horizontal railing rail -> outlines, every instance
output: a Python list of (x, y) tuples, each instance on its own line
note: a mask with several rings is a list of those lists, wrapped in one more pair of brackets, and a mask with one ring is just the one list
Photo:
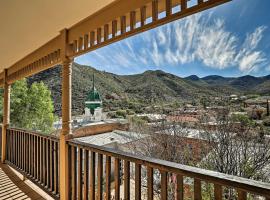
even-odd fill
[[(224, 195), (223, 189), (226, 187), (233, 188), (239, 199), (247, 199), (247, 194), (262, 196), (266, 199), (270, 199), (270, 184), (216, 172), (157, 159), (142, 156), (138, 156), (121, 151), (80, 142), (73, 140), (68, 141), (69, 149), (69, 156), (70, 160), (69, 164), (70, 174), (70, 196), (74, 199), (94, 199), (95, 195), (100, 200), (103, 196), (107, 199), (111, 199), (113, 194), (113, 199), (121, 199), (120, 194), (124, 193), (124, 199), (130, 199), (131, 169), (132, 165), (135, 169), (135, 192), (134, 190), (135, 199), (141, 199), (142, 193), (142, 167), (146, 168), (147, 184), (146, 188), (148, 199), (154, 199), (154, 188), (153, 190), (154, 181), (153, 171), (158, 170), (161, 176), (160, 185), (160, 189), (161, 199), (167, 199), (168, 191), (168, 183), (169, 175), (174, 174), (176, 178), (175, 187), (175, 194), (178, 199), (184, 199), (184, 177), (192, 178), (194, 182), (192, 191), (195, 199), (202, 199), (202, 182), (214, 184), (213, 196), (217, 199), (221, 199)], [(123, 176), (123, 182), (124, 191), (120, 193), (121, 173)], [(111, 181), (114, 178), (113, 191)]]
[(55, 198), (59, 198), (59, 141), (57, 137), (39, 133), (24, 130), (20, 129), (8, 128), (6, 135), (7, 142), (6, 149), (6, 162), (12, 167), (17, 170), (32, 181), (39, 186), (46, 192)]

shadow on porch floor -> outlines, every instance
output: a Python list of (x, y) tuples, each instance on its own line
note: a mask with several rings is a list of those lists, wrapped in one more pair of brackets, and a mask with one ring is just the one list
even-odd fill
[[(19, 176), (10, 167), (5, 164), (0, 163), (0, 200), (9, 200), (13, 199), (20, 200), (31, 199), (35, 200), (40, 199), (40, 200), (45, 199), (49, 199), (45, 196), (43, 197), (33, 189), (28, 185), (30, 184), (34, 184), (27, 180), (23, 181)], [(40, 190), (38, 187), (37, 190), (39, 189)]]

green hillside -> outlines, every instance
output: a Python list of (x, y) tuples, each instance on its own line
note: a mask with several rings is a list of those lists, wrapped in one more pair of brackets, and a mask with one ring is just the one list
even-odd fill
[[(193, 75), (193, 76), (182, 78), (159, 70), (155, 71), (147, 71), (141, 74), (131, 75), (118, 75), (102, 71), (100, 71), (88, 66), (84, 66), (74, 63), (73, 68), (72, 85), (73, 89), (72, 94), (73, 114), (76, 115), (84, 113), (84, 102), (88, 92), (92, 89), (92, 75), (95, 74), (95, 85), (102, 96), (105, 110), (130, 109), (137, 111), (139, 111), (143, 108), (153, 105), (159, 105), (197, 101), (204, 97), (213, 97), (217, 96), (244, 93), (252, 90), (249, 88), (245, 88), (243, 85), (247, 79), (242, 80), (242, 79), (227, 78), (215, 76), (211, 76), (203, 78), (199, 78)], [(56, 114), (60, 114), (61, 110), (61, 68), (58, 66), (28, 78), (28, 82), (43, 81), (51, 90), (54, 101)], [(269, 89), (270, 80), (264, 78), (260, 78), (264, 80), (255, 82), (264, 87)], [(260, 86), (259, 90), (263, 93), (268, 91), (261, 88)], [(258, 85), (252, 84), (256, 90), (258, 90)]]

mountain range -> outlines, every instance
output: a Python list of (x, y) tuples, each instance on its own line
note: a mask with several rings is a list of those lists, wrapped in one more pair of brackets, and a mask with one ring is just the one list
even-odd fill
[[(74, 115), (82, 114), (84, 111), (84, 102), (87, 95), (92, 88), (93, 73), (95, 78), (95, 87), (100, 93), (105, 106), (106, 106), (112, 110), (114, 106), (122, 104), (123, 105), (129, 102), (138, 102), (142, 105), (148, 105), (158, 103), (182, 102), (196, 100), (206, 96), (212, 96), (212, 97), (225, 95), (236, 94), (242, 95), (247, 94), (260, 94), (262, 95), (270, 93), (270, 75), (261, 77), (245, 76), (235, 78), (231, 78), (214, 75), (208, 76), (201, 78), (195, 75), (192, 75), (184, 78), (159, 70), (154, 71), (150, 70), (140, 74), (130, 75), (119, 75), (103, 71), (97, 70), (89, 66), (85, 66), (74, 63), (73, 65), (72, 88), (72, 111)], [(43, 81), (51, 91), (55, 107), (56, 114), (61, 115), (61, 66), (56, 66), (56, 67), (42, 72), (28, 78), (29, 85), (34, 82)]]

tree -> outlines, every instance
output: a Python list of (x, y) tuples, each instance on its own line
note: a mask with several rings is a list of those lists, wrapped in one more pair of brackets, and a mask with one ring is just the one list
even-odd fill
[(15, 82), (12, 86), (11, 91), (11, 107), (10, 114), (11, 126), (33, 130), (49, 133), (53, 128), (53, 124), (55, 117), (53, 113), (54, 111), (53, 103), (51, 93), (47, 87), (43, 82), (38, 83), (34, 83), (30, 86), (28, 86), (26, 80), (24, 79)]
[[(147, 125), (146, 121), (133, 120), (137, 118), (133, 118), (130, 122), (130, 127), (131, 135), (126, 139), (130, 139), (131, 136), (135, 142), (131, 142), (127, 143), (127, 149), (133, 153), (140, 156), (146, 156), (159, 159), (178, 163), (186, 165), (196, 166), (196, 165), (200, 159), (199, 157), (204, 154), (207, 150), (208, 146), (208, 142), (199, 142), (197, 143), (187, 137), (191, 130), (185, 126), (183, 122), (169, 122), (164, 119), (163, 118), (160, 122), (152, 123), (152, 126)], [(154, 170), (153, 173), (154, 188), (154, 192), (156, 199), (161, 199), (161, 175), (159, 170)], [(168, 199), (173, 200), (175, 199), (176, 183), (175, 174), (171, 173), (168, 173)], [(147, 179), (146, 170), (142, 168), (142, 186), (147, 188)], [(133, 178), (134, 174), (130, 174)]]
[[(200, 167), (223, 173), (255, 180), (269, 182), (270, 180), (267, 168), (270, 164), (270, 147), (269, 140), (264, 133), (262, 135), (261, 129), (253, 123), (246, 117), (240, 115), (232, 116), (225, 115), (217, 118), (216, 126), (210, 130), (207, 127), (201, 128), (202, 132), (205, 136), (211, 145), (211, 150), (210, 148), (208, 154), (200, 164)], [(230, 199), (235, 197), (235, 192), (229, 188), (226, 188), (226, 196)]]

